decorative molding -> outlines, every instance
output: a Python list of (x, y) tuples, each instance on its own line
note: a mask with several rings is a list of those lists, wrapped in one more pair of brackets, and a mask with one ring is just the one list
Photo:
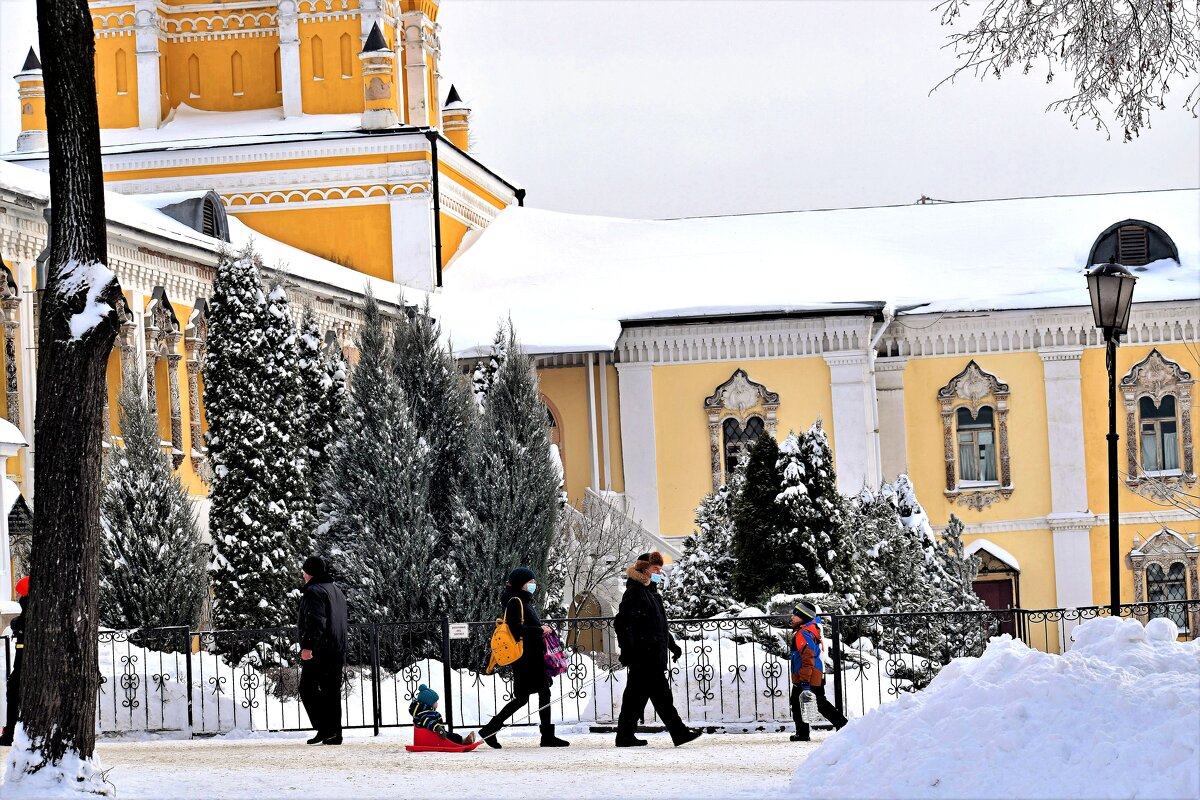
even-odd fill
[[(1146, 357), (1132, 367), (1120, 381), (1120, 390), (1123, 401), (1126, 420), (1126, 448), (1127, 466), (1126, 485), (1137, 494), (1153, 500), (1167, 499), (1180, 486), (1190, 487), (1196, 483), (1191, 414), (1191, 401), (1194, 382), (1192, 376), (1177, 363), (1163, 356), (1155, 347)], [(1175, 398), (1180, 450), (1180, 475), (1147, 475), (1141, 467), (1139, 454), (1140, 438), (1139, 411), (1138, 406), (1140, 398), (1149, 397), (1157, 406), (1168, 396)]]
[(750, 416), (762, 416), (766, 433), (774, 438), (777, 434), (777, 413), (779, 405), (779, 394), (766, 389), (764, 385), (750, 380), (745, 370), (739, 368), (702, 403), (708, 422), (712, 487), (715, 492), (723, 483), (723, 450), (721, 433), (725, 419), (734, 418), (741, 424), (745, 424)]
[[(1196, 533), (1191, 533), (1187, 541), (1178, 533), (1164, 526), (1143, 543), (1135, 535), (1132, 548), (1128, 555), (1129, 564), (1134, 576), (1134, 601), (1140, 603), (1148, 601), (1148, 568), (1153, 565), (1157, 566), (1167, 575), (1174, 564), (1182, 564), (1185, 570), (1185, 591), (1187, 599), (1192, 600), (1200, 598), (1197, 564), (1200, 559), (1200, 548), (1196, 544)], [(1194, 632), (1200, 629), (1200, 609), (1192, 609), (1189, 615), (1189, 629)]]
[(783, 319), (769, 321), (737, 322), (685, 325), (666, 320), (661, 324), (625, 328), (618, 339), (616, 349), (618, 361), (622, 363), (672, 364), (739, 361), (817, 356), (845, 351), (861, 352), (870, 340), (871, 317), (855, 317)]
[[(973, 360), (936, 393), (941, 409), (946, 487), (944, 493), (951, 501), (980, 512), (998, 501), (1008, 499), (1012, 492), (1008, 429), (1007, 422), (1009, 387), (995, 376), (982, 370)], [(994, 406), (995, 412), (999, 485), (975, 488), (959, 484), (955, 418), (958, 408), (968, 408), (974, 418), (983, 406)]]

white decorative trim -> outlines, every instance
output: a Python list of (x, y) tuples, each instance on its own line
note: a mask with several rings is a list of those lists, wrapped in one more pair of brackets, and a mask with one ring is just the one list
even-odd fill
[(1087, 465), (1084, 444), (1084, 433), (1081, 367), (1082, 347), (1057, 347), (1038, 351), (1043, 361), (1051, 501), (1052, 512), (1059, 514), (1079, 513), (1087, 509)]
[(620, 363), (668, 364), (724, 362), (816, 356), (850, 350), (859, 358), (870, 339), (871, 318), (854, 317), (786, 319), (748, 322), (728, 322), (694, 325), (680, 325), (664, 320), (662, 325), (626, 327), (618, 338), (616, 349)]
[(714, 392), (704, 399), (703, 407), (707, 417), (709, 435), (712, 488), (715, 492), (725, 483), (724, 468), (726, 444), (723, 440), (722, 429), (726, 419), (734, 419), (740, 424), (744, 423), (752, 416), (762, 416), (765, 434), (777, 438), (777, 415), (779, 404), (779, 394), (768, 390), (764, 385), (751, 380), (745, 370), (737, 368), (731, 377), (715, 388)]
[(652, 533), (661, 536), (655, 431), (655, 413), (653, 391), (653, 368), (648, 364), (618, 364), (622, 453), (626, 495), (633, 503), (644, 527)]
[[(964, 523), (963, 535), (973, 535), (1020, 532), (1039, 532), (1052, 530), (1051, 519), (1047, 516), (1028, 518), (971, 523)], [(1192, 512), (1175, 509), (1165, 509), (1156, 511), (1120, 513), (1120, 525), (1133, 525), (1160, 524), (1176, 522), (1194, 522), (1196, 518)], [(1109, 525), (1109, 514), (1103, 514), (1083, 515), (1078, 516), (1080, 526), (1086, 521), (1090, 529)], [(937, 534), (943, 532), (946, 526), (932, 526)]]

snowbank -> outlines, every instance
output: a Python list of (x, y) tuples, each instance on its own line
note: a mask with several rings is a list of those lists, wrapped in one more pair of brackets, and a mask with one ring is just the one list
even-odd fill
[(1176, 626), (1167, 619), (1155, 619), (1144, 627), (1137, 620), (1101, 618), (1085, 622), (1073, 631), (1074, 647), (1064, 655), (1045, 654), (1007, 636), (994, 638), (981, 658), (959, 658), (944, 668), (924, 691), (905, 695), (855, 722), (828, 740), (795, 774), (791, 796), (809, 798), (996, 798), (1194, 798), (1200, 796), (1200, 642), (1178, 643)]

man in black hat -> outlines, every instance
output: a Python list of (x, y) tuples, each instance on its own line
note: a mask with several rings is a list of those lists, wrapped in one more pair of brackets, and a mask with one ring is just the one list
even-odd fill
[(621, 663), (629, 669), (617, 726), (616, 747), (644, 746), (647, 741), (635, 738), (636, 727), (649, 700), (677, 747), (694, 740), (701, 735), (700, 731), (687, 727), (674, 707), (671, 689), (666, 675), (668, 652), (678, 661), (683, 652), (669, 632), (664, 605), (658, 591), (664, 559), (661, 553), (652, 551), (638, 557), (637, 561), (627, 571), (627, 583), (614, 624), (617, 632)]
[(315, 730), (315, 736), (308, 740), (308, 744), (341, 745), (342, 739), (341, 685), (347, 647), (348, 624), (345, 598), (340, 588), (333, 583), (324, 560), (317, 556), (310, 556), (303, 564), (304, 589), (300, 603), (299, 620), (301, 675), (299, 691), (304, 707)]
[(791, 623), (793, 631), (790, 658), (792, 688), (790, 698), (796, 733), (791, 737), (791, 741), (810, 741), (810, 725), (802, 717), (801, 709), (804, 702), (815, 701), (818, 712), (838, 730), (847, 725), (847, 720), (825, 696), (823, 684), (824, 672), (822, 645), (821, 623), (816, 606), (801, 600), (792, 610)]

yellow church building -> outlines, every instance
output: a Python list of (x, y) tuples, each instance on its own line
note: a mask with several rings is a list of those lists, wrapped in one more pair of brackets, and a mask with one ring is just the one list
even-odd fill
[[(255, 240), (289, 265), (275, 273), (317, 307), (333, 346), (349, 345), (364, 284), (382, 299), (426, 297), (467, 360), (488, 347), (499, 319), (509, 315), (536, 364), (570, 498), (618, 498), (652, 538), (670, 550), (692, 530), (694, 508), (724, 480), (739, 451), (761, 433), (781, 438), (821, 420), (830, 433), (840, 488), (849, 493), (907, 473), (935, 526), (959, 516), (985, 569), (978, 590), (996, 607), (1053, 608), (1103, 604), (1108, 598), (1105, 350), (1092, 323), (1083, 272), (1113, 256), (1138, 275), (1130, 332), (1119, 351), (1121, 459), (1121, 592), (1124, 600), (1197, 598), (1200, 518), (1191, 408), (1200, 356), (1200, 190), (1158, 191), (656, 221), (585, 217), (523, 208), (525, 192), (471, 155), (470, 108), (439, 74), (441, 39), (436, 0), (279, 0), (200, 4), (178, 0), (92, 0), (104, 171), (119, 214), (113, 262), (128, 293), (131, 352), (153, 365), (165, 441), (197, 495), (204, 494), (202, 390), (192, 372), (215, 255), (222, 241)], [(21, 425), (30, 440), (31, 339), (37, 255), (44, 246), (43, 196), (10, 187), (0, 206), (20, 211), (0, 215), (0, 255), (13, 279), (0, 304), (14, 333), (6, 368), (17, 375)], [(17, 80), (23, 129), (4, 169), (48, 170), (42, 74), (32, 50)]]

